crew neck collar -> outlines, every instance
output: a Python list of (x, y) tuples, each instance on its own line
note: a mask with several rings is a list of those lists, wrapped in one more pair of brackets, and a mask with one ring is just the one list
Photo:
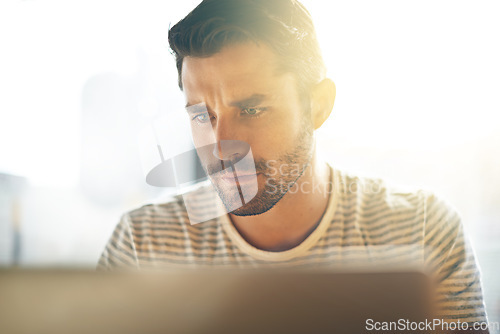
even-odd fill
[(298, 245), (288, 250), (282, 251), (268, 251), (259, 249), (248, 243), (240, 234), (234, 226), (229, 217), (229, 214), (226, 214), (220, 218), (221, 224), (231, 240), (239, 247), (242, 252), (258, 260), (271, 261), (287, 261), (306, 253), (324, 234), (332, 220), (338, 205), (339, 189), (338, 190), (339, 178), (338, 171), (334, 170), (329, 164), (328, 166), (330, 169), (330, 180), (333, 184), (333, 188), (329, 196), (327, 207), (319, 223), (311, 234), (303, 241)]

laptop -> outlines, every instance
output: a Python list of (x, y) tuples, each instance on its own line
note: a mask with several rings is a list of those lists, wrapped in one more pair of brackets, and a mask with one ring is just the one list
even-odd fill
[[(433, 311), (432, 298), (432, 282), (426, 275), (416, 272), (339, 272), (320, 270), (190, 270), (157, 273), (147, 272), (120, 272), (106, 273), (87, 270), (35, 269), (2, 269), (0, 273), (0, 333), (34, 333), (43, 334), (74, 333), (232, 333), (382, 333), (376, 330), (384, 322), (410, 321), (417, 322), (432, 318)], [(396, 332), (385, 329), (384, 333)]]

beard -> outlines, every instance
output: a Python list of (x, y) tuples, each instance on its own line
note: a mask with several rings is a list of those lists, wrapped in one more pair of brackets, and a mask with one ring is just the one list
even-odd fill
[[(261, 214), (266, 212), (273, 208), (288, 192), (293, 187), (309, 165), (313, 154), (313, 128), (310, 122), (303, 127), (304, 129), (295, 139), (293, 149), (280, 155), (277, 159), (271, 160), (267, 160), (261, 159), (255, 160), (255, 170), (257, 177), (260, 175), (265, 181), (263, 186), (259, 186), (255, 194), (255, 185), (238, 185), (237, 190), (233, 187), (229, 189), (216, 180), (211, 180), (215, 188), (227, 211), (237, 216), (252, 216)], [(250, 201), (245, 203), (244, 198), (253, 191), (255, 195)], [(255, 183), (259, 184), (257, 179)]]

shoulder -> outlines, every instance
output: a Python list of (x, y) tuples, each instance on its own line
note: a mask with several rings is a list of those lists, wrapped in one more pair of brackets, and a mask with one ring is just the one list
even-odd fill
[(174, 222), (181, 223), (185, 220), (187, 220), (187, 213), (181, 197), (176, 196), (167, 199), (167, 200), (160, 203), (150, 203), (126, 212), (123, 217), (128, 220), (130, 224), (135, 225), (145, 222), (150, 222), (158, 220), (168, 220)]
[(386, 211), (395, 213), (403, 211), (408, 211), (421, 209), (429, 198), (434, 196), (432, 192), (426, 189), (413, 186), (399, 185), (391, 183), (382, 178), (356, 175), (349, 172), (339, 171), (337, 179), (339, 196), (344, 205), (348, 205), (353, 207), (357, 207), (359, 211), (379, 212)]
[(208, 209), (215, 206), (206, 195), (207, 191), (207, 187), (203, 185), (198, 185), (190, 191), (184, 194), (171, 197), (159, 203), (151, 203), (132, 210), (126, 213), (122, 217), (122, 222), (129, 226), (135, 236), (144, 236), (144, 232), (149, 237), (153, 236), (159, 233), (172, 232), (183, 232), (186, 236), (193, 233), (195, 234), (217, 225), (217, 216), (213, 215), (201, 224), (197, 223), (196, 219), (200, 212), (206, 213)]
[(371, 241), (377, 243), (387, 240), (391, 241), (418, 242), (425, 234), (426, 229), (444, 223), (436, 222), (437, 215), (446, 214), (451, 217), (457, 213), (445, 200), (428, 189), (420, 187), (394, 184), (382, 178), (356, 175), (348, 172), (338, 172), (338, 180), (339, 210), (348, 225), (350, 221), (366, 233), (366, 236), (371, 236)]

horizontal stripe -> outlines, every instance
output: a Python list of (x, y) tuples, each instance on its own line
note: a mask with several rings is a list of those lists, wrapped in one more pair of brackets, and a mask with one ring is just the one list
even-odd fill
[[(278, 268), (285, 267), (312, 268), (316, 267), (343, 268), (351, 266), (372, 267), (417, 265), (429, 270), (440, 280), (436, 294), (443, 320), (484, 321), (485, 316), (479, 272), (470, 245), (466, 242), (460, 217), (451, 205), (427, 191), (405, 192), (387, 187), (383, 180), (358, 177), (337, 171), (337, 184), (343, 188), (332, 194), (337, 203), (336, 210), (326, 224), (324, 232), (311, 247), (285, 261), (259, 260), (252, 256), (251, 249), (244, 253), (233, 235), (229, 236), (220, 218), (214, 218), (204, 223), (191, 225), (182, 196), (178, 196), (170, 202), (143, 206), (124, 215), (111, 236), (97, 265), (100, 270), (126, 266), (139, 266), (143, 268), (170, 266), (190, 268), (207, 266), (268, 267)], [(188, 194), (190, 213), (203, 217), (215, 212), (213, 193), (201, 187), (197, 192)]]

